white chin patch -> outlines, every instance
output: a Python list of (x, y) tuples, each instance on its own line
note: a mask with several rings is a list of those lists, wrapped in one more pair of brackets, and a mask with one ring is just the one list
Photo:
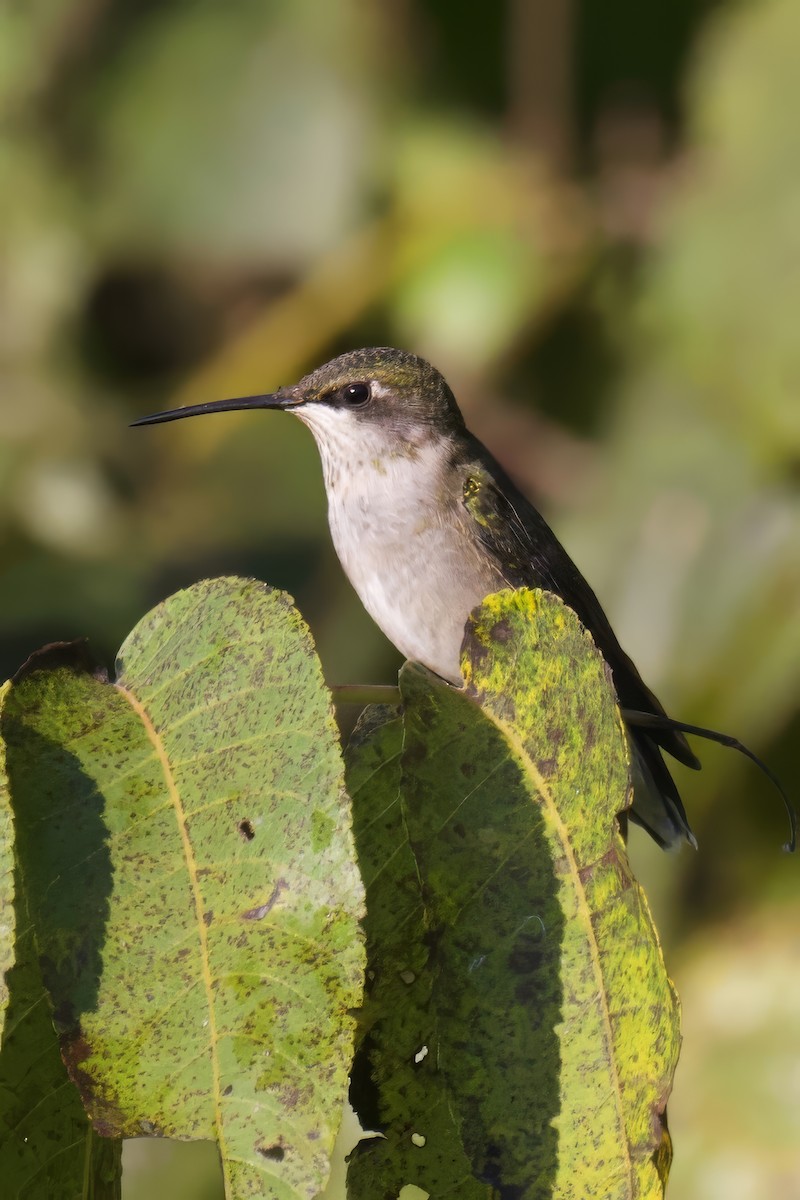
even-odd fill
[(328, 405), (313, 403), (307, 403), (294, 410), (295, 415), (311, 429), (315, 436), (323, 436), (328, 433), (336, 433), (349, 425), (352, 429), (352, 421), (348, 422), (349, 415), (347, 410), (334, 408)]
[(365, 422), (359, 422), (357, 414), (344, 408), (333, 408), (327, 405), (310, 403), (295, 410), (295, 415), (309, 427), (315, 439), (324, 463), (327, 457), (334, 456), (341, 463), (356, 461), (364, 457), (374, 457), (386, 451), (386, 439), (380, 428)]

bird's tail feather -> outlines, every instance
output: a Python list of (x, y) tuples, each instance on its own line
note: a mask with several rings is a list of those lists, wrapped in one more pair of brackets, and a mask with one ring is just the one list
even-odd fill
[[(779, 779), (763, 761), (737, 738), (708, 728), (678, 721), (664, 715), (623, 709), (622, 715), (631, 732), (631, 738), (634, 750), (634, 776), (638, 772), (641, 778), (638, 797), (635, 792), (631, 818), (644, 826), (661, 845), (673, 847), (684, 837), (696, 845), (675, 785), (658, 749), (647, 736), (647, 730), (662, 732), (669, 729), (695, 735), (736, 750), (754, 762), (777, 789), (782, 799), (789, 823), (790, 835), (783, 848), (788, 852), (795, 852), (797, 840), (797, 815)], [(659, 796), (661, 801), (661, 813), (657, 812)]]
[(632, 763), (633, 801), (628, 815), (632, 821), (645, 829), (663, 849), (676, 849), (685, 839), (696, 849), (697, 842), (691, 829), (675, 783), (662, 757), (661, 751), (657, 744), (645, 734), (632, 729), (630, 739)]

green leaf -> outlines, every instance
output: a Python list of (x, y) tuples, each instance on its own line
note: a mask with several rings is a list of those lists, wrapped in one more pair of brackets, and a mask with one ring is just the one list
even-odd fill
[[(348, 787), (353, 800), (354, 831), (367, 897), (368, 996), (364, 1013), (365, 1036), (356, 1059), (350, 1098), (365, 1128), (387, 1129), (388, 1139), (360, 1143), (348, 1169), (348, 1197), (359, 1198), (396, 1197), (404, 1183), (412, 1181), (426, 1187), (437, 1199), (451, 1196), (471, 1200), (490, 1196), (490, 1191), (475, 1180), (463, 1147), (445, 1079), (432, 1065), (431, 1018), (438, 1004), (426, 940), (419, 874), (405, 826), (402, 789), (409, 776), (400, 769), (403, 744), (415, 708), (405, 708), (406, 722), (386, 708), (367, 709), (348, 748)], [(406, 703), (413, 669), (406, 666), (400, 678)], [(434, 811), (442, 811), (443, 792), (431, 798)], [(372, 1070), (378, 1079), (378, 1097), (368, 1080)], [(417, 1143), (424, 1129), (424, 1159)], [(424, 753), (425, 736), (415, 753)]]
[(459, 693), (412, 667), (402, 674), (403, 716), (358, 739), (350, 755), (356, 838), (367, 888), (370, 997), (362, 1056), (370, 1061), (372, 1085), (362, 1062), (358, 1096), (363, 1121), (384, 1131), (387, 1139), (362, 1144), (347, 1177), (352, 1200), (395, 1197), (407, 1183), (435, 1196), (622, 1199), (661, 1196), (671, 1154), (663, 1114), (678, 1051), (678, 1008), (644, 899), (631, 874), (615, 818), (628, 795), (626, 746), (607, 668), (574, 615), (552, 596), (524, 591), (490, 596), (468, 628), (463, 665), (467, 690)]
[(352, 1009), (359, 1001), (364, 958), (358, 929), (363, 894), (354, 861), (336, 728), (309, 633), (287, 597), (251, 580), (223, 579), (198, 584), (160, 604), (137, 626), (120, 651), (116, 684), (92, 676), (74, 647), (44, 654), (11, 691), (4, 728), (24, 876), (47, 988), (52, 998), (64, 1056), (97, 1130), (111, 1136), (153, 1135), (218, 1140), (228, 1196), (313, 1197), (323, 1186), (344, 1096), (353, 1035)]
[[(2, 925), (5, 1021), (0, 1059), (0, 1175), (3, 1181), (3, 1194), (19, 1200), (39, 1200), (43, 1197), (71, 1200), (119, 1200), (121, 1177), (120, 1160), (121, 1142), (96, 1137), (61, 1058), (36, 953), (18, 872), (13, 869), (13, 843), (7, 775), (0, 771), (1, 833), (0, 854), (10, 867), (2, 872)], [(0, 691), (0, 703), (7, 704), (10, 688), (8, 684)]]
[[(5, 766), (5, 753), (3, 743), (0, 739), (0, 1047), (2, 1043), (2, 1034), (9, 997), (7, 974), (14, 963), (14, 941), (16, 921), (14, 909), (15, 890), (14, 883), (13, 836), (12, 816)], [(5, 701), (10, 685), (6, 682), (0, 689), (0, 712)]]

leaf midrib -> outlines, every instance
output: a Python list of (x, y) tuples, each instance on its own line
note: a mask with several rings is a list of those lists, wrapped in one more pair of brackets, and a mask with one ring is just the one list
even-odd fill
[[(118, 681), (114, 686), (126, 699), (140, 720), (160, 764), (175, 813), (194, 904), (200, 952), (201, 973), (206, 996), (208, 1019), (208, 1034), (211, 1054), (212, 1082), (214, 1113), (214, 1127), (224, 1171), (227, 1175), (226, 1163), (228, 1158), (226, 1149), (220, 1102), (221, 1090), (218, 1038), (207, 928), (204, 919), (205, 907), (200, 889), (195, 858), (186, 822), (186, 815), (166, 750), (147, 711), (135, 695)], [(228, 1182), (226, 1177), (225, 1190), (228, 1195)]]

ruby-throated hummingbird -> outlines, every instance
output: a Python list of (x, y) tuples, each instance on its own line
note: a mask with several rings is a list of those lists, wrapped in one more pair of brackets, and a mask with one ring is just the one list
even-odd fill
[(159, 423), (207, 413), (243, 409), (280, 409), (294, 412), (312, 431), (322, 460), (332, 538), (341, 563), (367, 611), (403, 655), (420, 662), (453, 684), (460, 684), (460, 650), (467, 616), (489, 593), (508, 587), (540, 587), (560, 596), (585, 625), (609, 665), (629, 735), (633, 761), (634, 799), (630, 815), (663, 846), (674, 846), (684, 839), (696, 845), (674, 782), (660, 752), (664, 750), (692, 769), (701, 766), (683, 734), (688, 730), (745, 750), (735, 739), (671, 720), (623, 651), (595, 595), (538, 511), (528, 502), (481, 443), (469, 433), (450, 388), (438, 370), (415, 355), (388, 347), (350, 351), (315, 370), (295, 385), (267, 394), (212, 402), (159, 413), (136, 421), (136, 425)]

